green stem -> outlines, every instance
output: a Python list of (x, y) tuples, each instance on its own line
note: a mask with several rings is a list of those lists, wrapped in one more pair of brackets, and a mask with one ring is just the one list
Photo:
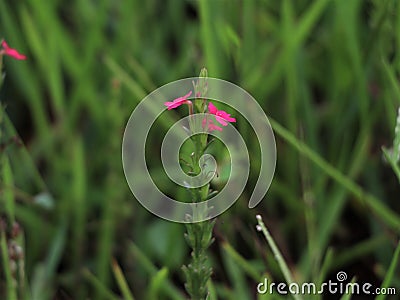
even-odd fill
[[(187, 232), (185, 235), (186, 240), (191, 249), (191, 260), (189, 264), (182, 267), (186, 277), (185, 287), (192, 300), (205, 300), (209, 294), (207, 284), (212, 273), (212, 269), (208, 264), (208, 259), (206, 251), (213, 241), (212, 233), (215, 220), (207, 221), (186, 224)], [(206, 102), (204, 97), (207, 91), (207, 69), (202, 69), (198, 80), (194, 85), (194, 89), (197, 99), (194, 100), (194, 105), (189, 104), (189, 115), (192, 116), (195, 110), (199, 113), (204, 113), (206, 109)], [(195, 175), (201, 174), (203, 168), (199, 164), (200, 159), (204, 153), (207, 147), (208, 134), (204, 133), (200, 133), (192, 136), (191, 138), (194, 145), (194, 152), (191, 158), (191, 169)], [(191, 190), (192, 202), (197, 203), (205, 201), (208, 197), (209, 193), (209, 183), (202, 186)], [(195, 220), (204, 219), (204, 215), (208, 213), (207, 210), (203, 211), (193, 211), (194, 214), (193, 219)], [(199, 119), (194, 120), (190, 118), (190, 128), (192, 132), (197, 132), (193, 129), (199, 127)]]
[[(185, 287), (192, 300), (202, 300), (207, 298), (208, 293), (207, 284), (212, 272), (212, 268), (208, 266), (207, 262), (208, 260), (206, 251), (213, 241), (212, 236), (212, 232), (215, 221), (207, 221), (186, 224), (187, 232), (185, 235), (187, 242), (192, 249), (191, 256), (191, 260), (188, 265), (183, 267), (184, 272), (186, 276), (186, 282)], [(204, 186), (195, 189), (193, 201), (197, 203), (207, 199), (209, 188), (209, 183)], [(196, 173), (201, 172), (201, 169), (197, 163), (204, 149), (198, 150), (200, 147), (196, 147), (195, 153), (192, 166)], [(197, 136), (198, 140), (199, 142), (201, 137)], [(201, 145), (201, 143), (194, 143), (197, 145)], [(208, 213), (202, 211), (200, 214)]]

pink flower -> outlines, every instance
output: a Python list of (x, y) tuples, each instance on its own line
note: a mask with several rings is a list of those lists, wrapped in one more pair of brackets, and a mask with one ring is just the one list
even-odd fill
[(226, 112), (222, 110), (218, 110), (211, 102), (209, 102), (208, 109), (210, 114), (214, 114), (216, 116), (216, 120), (222, 125), (226, 127), (228, 123), (226, 122), (236, 122), (236, 119), (232, 117)]
[[(212, 120), (209, 119), (208, 122), (207, 128), (209, 132), (214, 131), (222, 131), (222, 128), (214, 124)], [(204, 118), (202, 121), (202, 127), (204, 128), (206, 127), (207, 119), (208, 118)]]
[(189, 92), (189, 93), (181, 97), (177, 98), (171, 102), (165, 102), (164, 105), (167, 106), (168, 110), (170, 110), (177, 107), (181, 106), (183, 104), (191, 104), (193, 103), (189, 100), (186, 99), (192, 94), (192, 91)]
[(4, 49), (0, 50), (0, 54), (2, 54), (10, 56), (18, 60), (25, 60), (26, 58), (26, 56), (22, 54), (21, 54), (15, 49), (9, 47), (5, 40), (2, 40), (1, 45), (3, 48)]

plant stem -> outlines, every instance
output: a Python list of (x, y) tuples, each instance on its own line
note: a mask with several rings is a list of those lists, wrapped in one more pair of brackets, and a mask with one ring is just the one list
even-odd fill
[[(194, 223), (190, 223), (186, 224), (187, 232), (185, 235), (185, 239), (192, 250), (191, 255), (191, 261), (188, 265), (183, 267), (186, 278), (186, 282), (185, 287), (191, 297), (192, 300), (201, 300), (206, 299), (208, 294), (207, 283), (212, 273), (212, 268), (207, 265), (207, 256), (206, 251), (213, 241), (212, 234), (213, 227), (215, 223), (215, 219)], [(201, 169), (197, 163), (204, 151), (206, 143), (204, 143), (201, 135), (194, 137), (195, 141), (194, 143), (196, 148), (192, 166), (197, 174), (201, 172)], [(209, 183), (203, 186), (195, 189), (193, 201), (197, 203), (206, 200), (209, 192)], [(207, 211), (199, 213), (202, 214), (207, 213)]]
[[(186, 224), (187, 232), (184, 237), (192, 250), (191, 255), (191, 260), (189, 264), (182, 267), (186, 277), (185, 287), (192, 300), (206, 300), (209, 294), (207, 284), (212, 273), (212, 269), (208, 264), (208, 258), (206, 253), (207, 249), (213, 241), (212, 234), (213, 229), (216, 219), (199, 222)], [(207, 92), (207, 71), (204, 67), (200, 73), (198, 82), (193, 82), (196, 99), (194, 101), (194, 105), (189, 104), (189, 113), (191, 117), (194, 113), (194, 109), (199, 113), (204, 113), (207, 107), (205, 96)], [(191, 169), (196, 176), (203, 172), (203, 166), (199, 165), (200, 159), (204, 153), (207, 147), (208, 133), (200, 133), (191, 136), (194, 147), (194, 151), (191, 157)], [(193, 203), (199, 203), (204, 201), (208, 198), (209, 192), (209, 182), (201, 186), (191, 190), (192, 200)], [(208, 213), (208, 208), (203, 211), (193, 210), (194, 215), (192, 220), (203, 220), (205, 215)], [(191, 132), (198, 132), (193, 128), (197, 128), (202, 125), (197, 121), (190, 119)]]

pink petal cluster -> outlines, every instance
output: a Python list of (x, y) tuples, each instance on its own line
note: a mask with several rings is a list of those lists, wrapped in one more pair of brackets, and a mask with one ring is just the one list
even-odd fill
[(5, 40), (2, 40), (1, 45), (4, 48), (0, 50), (0, 54), (8, 55), (9, 56), (14, 58), (18, 60), (25, 60), (26, 58), (26, 56), (20, 53), (15, 49), (9, 47)]
[(228, 122), (236, 122), (236, 119), (232, 117), (226, 112), (222, 110), (218, 110), (211, 102), (209, 102), (208, 109), (209, 113), (215, 115), (216, 119), (221, 125), (226, 126), (227, 126)]
[[(215, 116), (217, 122), (224, 126), (228, 126), (228, 122), (236, 122), (236, 119), (234, 118), (228, 113), (222, 110), (218, 110), (210, 101), (208, 107), (208, 112)], [(189, 112), (191, 114), (193, 114), (192, 107), (191, 108), (192, 102), (187, 98), (192, 94), (192, 90), (190, 92), (183, 96), (175, 99), (171, 102), (165, 102), (164, 104), (167, 108), (169, 110), (176, 108), (182, 105), (182, 104), (186, 104), (190, 105)], [(212, 120), (206, 118), (202, 120), (202, 128), (207, 128), (208, 131), (222, 131), (222, 128), (216, 125)]]
[(189, 92), (189, 93), (181, 97), (177, 98), (171, 102), (165, 102), (164, 105), (167, 106), (168, 110), (170, 110), (178, 107), (182, 105), (183, 104), (189, 104), (193, 103), (189, 100), (186, 99), (192, 94), (192, 91)]

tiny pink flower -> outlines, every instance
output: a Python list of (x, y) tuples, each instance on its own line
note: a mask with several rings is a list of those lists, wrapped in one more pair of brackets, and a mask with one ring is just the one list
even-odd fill
[(165, 102), (164, 105), (167, 106), (168, 110), (170, 110), (178, 107), (182, 105), (183, 104), (191, 104), (193, 103), (189, 100), (186, 99), (192, 94), (192, 91), (189, 92), (189, 93), (181, 97), (177, 98), (171, 102)]
[[(208, 121), (207, 130), (211, 132), (212, 131), (222, 131), (222, 128), (214, 124), (212, 120), (209, 119)], [(204, 118), (202, 121), (202, 127), (205, 128), (207, 123), (207, 118)]]
[(216, 120), (222, 125), (226, 127), (228, 123), (226, 122), (236, 122), (236, 119), (232, 117), (226, 112), (222, 110), (218, 110), (211, 102), (209, 102), (208, 109), (210, 114), (214, 114), (216, 116)]
[(0, 50), (0, 54), (8, 55), (9, 56), (14, 58), (18, 60), (25, 60), (26, 58), (26, 56), (20, 53), (15, 49), (9, 47), (5, 40), (2, 40), (1, 45), (3, 48), (4, 49)]

